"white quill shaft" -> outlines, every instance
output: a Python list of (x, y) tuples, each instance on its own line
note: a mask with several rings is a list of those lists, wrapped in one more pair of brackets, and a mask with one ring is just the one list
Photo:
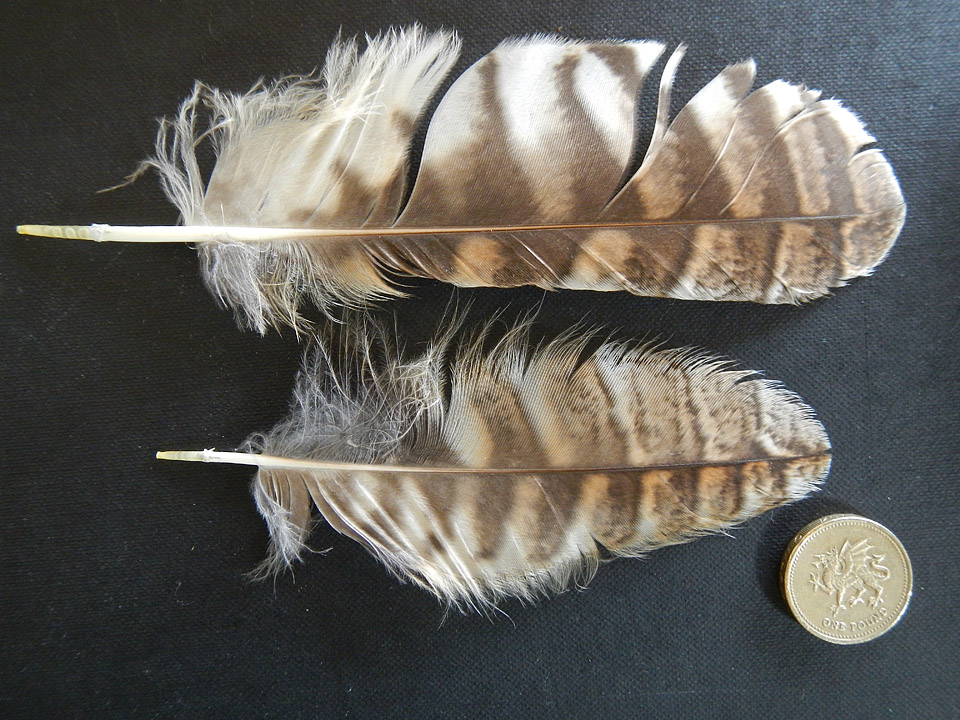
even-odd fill
[[(629, 465), (599, 465), (589, 467), (577, 466), (563, 468), (551, 467), (483, 467), (479, 468), (448, 466), (370, 464), (308, 460), (262, 454), (205, 449), (200, 451), (157, 451), (156, 458), (161, 460), (242, 465), (271, 470), (343, 471), (358, 473), (371, 472), (401, 474), (408, 473), (446, 475), (469, 475), (549, 473), (553, 474), (572, 473), (634, 471), (636, 467)], [(704, 466), (722, 467), (762, 461), (763, 457), (724, 462), (699, 462), (665, 463), (658, 465), (647, 465), (646, 469), (662, 469), (700, 467)], [(779, 458), (785, 461), (802, 460), (821, 456), (821, 453)]]

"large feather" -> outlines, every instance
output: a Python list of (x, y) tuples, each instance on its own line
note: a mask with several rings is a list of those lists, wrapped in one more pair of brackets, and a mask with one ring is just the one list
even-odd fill
[(164, 452), (160, 458), (259, 465), (252, 490), (271, 533), (271, 555), (262, 568), (265, 572), (288, 566), (302, 554), (312, 527), (314, 505), (333, 528), (361, 543), (398, 576), (416, 582), (449, 603), (483, 608), (506, 596), (528, 597), (589, 580), (602, 557), (631, 556), (727, 527), (808, 493), (825, 477), (831, 460), (825, 430), (798, 397), (748, 371), (731, 370), (726, 363), (685, 350), (660, 350), (608, 341), (589, 351), (589, 336), (571, 334), (531, 352), (523, 325), (486, 350), (487, 337), (456, 346), (449, 333), (414, 360), (401, 360), (382, 344), (382, 335), (362, 330), (352, 362), (333, 361), (322, 345), (300, 377), (290, 416), (268, 433), (250, 439), (252, 453)]
[[(656, 42), (580, 42), (541, 36), (505, 41), (463, 73), (447, 91), (430, 122), (415, 185), (405, 202), (407, 162), (418, 119), (459, 54), (456, 36), (412, 29), (371, 39), (362, 54), (353, 40), (334, 44), (320, 79), (285, 80), (238, 97), (198, 85), (173, 122), (162, 125), (154, 161), (187, 229), (24, 226), (23, 232), (100, 239), (165, 239), (197, 242), (206, 284), (248, 324), (262, 332), (270, 324), (299, 322), (298, 309), (306, 296), (325, 309), (402, 293), (390, 277), (398, 274), (434, 278), (458, 285), (616, 290), (671, 298), (793, 303), (820, 296), (849, 279), (870, 273), (889, 251), (904, 221), (905, 204), (890, 166), (854, 113), (806, 88), (778, 80), (750, 93), (756, 68), (751, 60), (730, 66), (698, 92), (670, 123), (670, 88), (684, 48), (670, 56), (660, 80), (655, 126), (641, 165), (631, 173), (631, 158), (637, 157), (636, 106), (639, 91), (664, 47)], [(194, 150), (203, 137), (213, 139), (217, 163), (205, 188)], [(210, 109), (210, 127), (199, 126), (198, 113)]]

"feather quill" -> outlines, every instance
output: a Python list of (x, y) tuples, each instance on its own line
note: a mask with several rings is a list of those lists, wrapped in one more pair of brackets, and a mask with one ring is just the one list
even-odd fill
[(687, 350), (665, 350), (604, 340), (591, 350), (592, 337), (577, 331), (532, 350), (524, 323), (493, 342), (485, 332), (468, 341), (455, 341), (450, 329), (416, 358), (400, 359), (382, 334), (366, 321), (354, 332), (353, 352), (332, 353), (323, 343), (312, 354), (298, 381), (289, 417), (265, 434), (252, 436), (245, 452), (158, 452), (159, 458), (258, 465), (252, 492), (271, 533), (270, 552), (259, 573), (266, 575), (289, 566), (302, 555), (314, 523), (314, 508), (335, 529), (360, 543), (398, 577), (415, 582), (451, 605), (487, 610), (506, 597), (529, 598), (589, 581), (602, 558), (632, 556), (725, 528), (811, 492), (829, 472), (830, 448), (824, 429), (800, 398), (751, 372), (731, 369), (727, 363)]
[[(159, 170), (168, 197), (179, 208), (184, 228), (112, 228), (108, 226), (20, 226), (22, 233), (91, 239), (193, 242), (197, 245), (205, 283), (248, 326), (263, 332), (271, 325), (301, 323), (299, 308), (307, 298), (326, 311), (404, 294), (395, 276), (431, 277), (463, 287), (532, 285), (552, 289), (625, 290), (636, 294), (687, 299), (794, 303), (818, 297), (854, 277), (870, 274), (891, 248), (905, 219), (905, 205), (892, 169), (856, 116), (835, 100), (821, 100), (819, 92), (778, 80), (750, 93), (756, 69), (752, 60), (730, 66), (704, 87), (670, 121), (670, 91), (684, 48), (672, 53), (660, 78), (655, 125), (641, 165), (632, 172), (631, 158), (637, 156), (635, 119), (638, 94), (664, 47), (657, 42), (583, 42), (540, 36), (505, 41), (465, 71), (446, 92), (430, 121), (415, 182), (407, 198), (407, 165), (418, 120), (459, 55), (456, 35), (413, 28), (373, 37), (361, 53), (355, 40), (334, 43), (319, 79), (290, 78), (237, 95), (197, 85), (173, 120), (162, 123), (155, 158), (144, 164)], [(218, 158), (205, 186), (195, 148), (210, 139)]]

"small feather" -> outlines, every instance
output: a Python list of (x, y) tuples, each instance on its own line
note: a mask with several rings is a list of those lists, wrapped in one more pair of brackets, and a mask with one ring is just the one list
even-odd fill
[(486, 331), (467, 341), (456, 341), (450, 329), (417, 357), (401, 359), (382, 333), (367, 320), (354, 332), (351, 352), (336, 354), (324, 343), (311, 352), (295, 390), (290, 416), (270, 431), (247, 441), (250, 453), (163, 453), (160, 457), (259, 465), (252, 492), (272, 535), (270, 557), (259, 570), (264, 576), (290, 565), (302, 555), (314, 522), (313, 507), (335, 529), (359, 542), (399, 577), (416, 583), (450, 604), (484, 610), (506, 597), (528, 598), (588, 582), (603, 557), (629, 557), (728, 527), (811, 492), (829, 472), (830, 452), (827, 436), (808, 405), (776, 384), (690, 350), (666, 350), (607, 341), (590, 350), (591, 335), (574, 332), (532, 351), (524, 324), (495, 339)]

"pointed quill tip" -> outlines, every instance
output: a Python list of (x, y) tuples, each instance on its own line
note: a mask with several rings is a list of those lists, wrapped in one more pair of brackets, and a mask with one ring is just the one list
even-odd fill
[(192, 462), (207, 462), (206, 451), (158, 451), (156, 454), (156, 459), (163, 460), (185, 461)]
[(221, 228), (173, 226), (113, 226), (106, 224), (95, 223), (90, 225), (39, 225), (29, 224), (17, 226), (17, 232), (22, 235), (66, 239), (87, 240), (97, 242), (126, 242), (159, 243), (172, 242), (181, 243), (208, 240), (218, 232), (225, 230)]
[(102, 225), (83, 226), (79, 225), (46, 225), (26, 224), (16, 226), (17, 234), (40, 237), (102, 241)]
[(269, 457), (253, 453), (219, 451), (212, 449), (205, 449), (201, 451), (157, 451), (156, 459), (192, 462), (235, 464), (253, 466), (269, 465), (287, 467), (292, 464), (297, 465), (300, 461)]

